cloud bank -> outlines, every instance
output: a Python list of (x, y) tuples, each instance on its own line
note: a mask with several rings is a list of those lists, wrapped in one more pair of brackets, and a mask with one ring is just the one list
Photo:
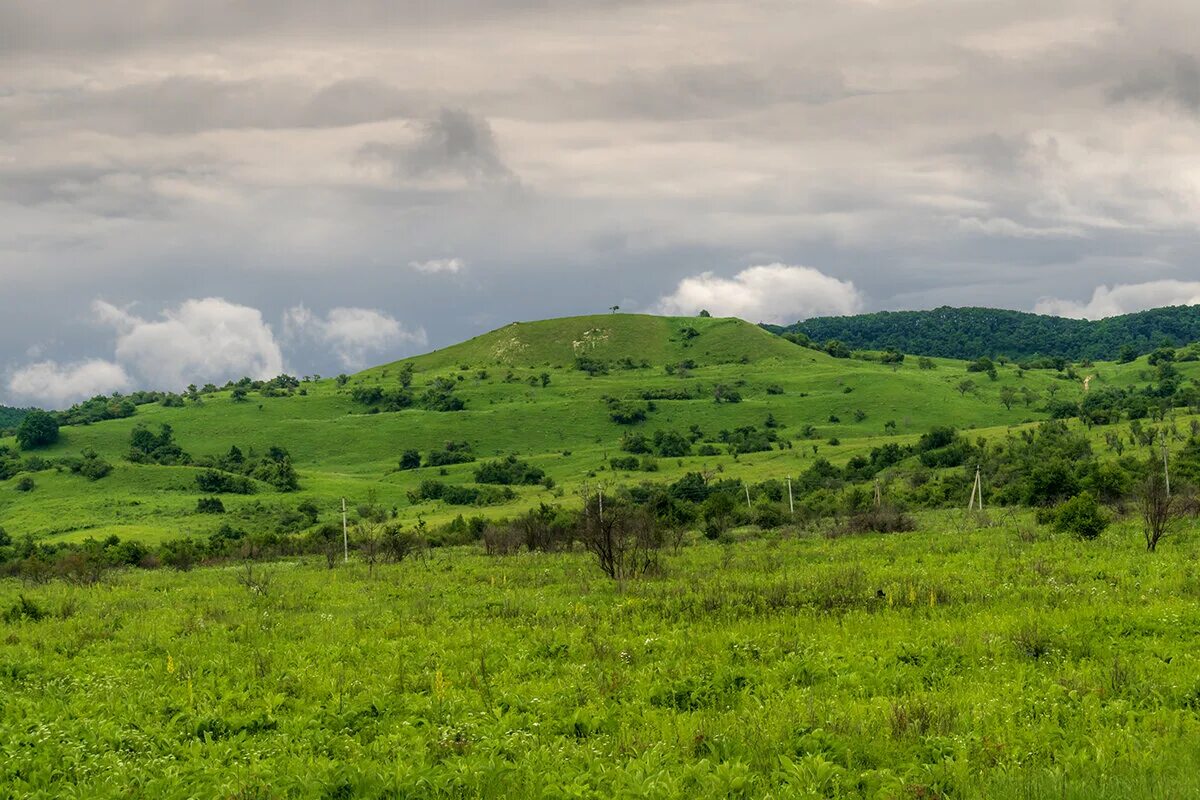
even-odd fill
[(367, 366), (368, 355), (384, 353), (389, 349), (402, 345), (424, 346), (427, 342), (426, 332), (422, 328), (408, 329), (393, 317), (377, 310), (358, 308), (333, 308), (323, 318), (315, 315), (305, 306), (297, 306), (286, 311), (284, 322), (285, 335), (290, 339), (311, 338), (330, 346), (343, 366), (350, 369), (360, 369)]
[(116, 329), (115, 361), (128, 367), (146, 385), (177, 392), (192, 382), (199, 385), (240, 376), (262, 379), (273, 377), (283, 372), (283, 355), (271, 329), (258, 309), (211, 297), (186, 301), (176, 308), (164, 310), (158, 320), (143, 319), (102, 300), (92, 303), (96, 318)]
[(11, 394), (19, 400), (60, 408), (91, 397), (129, 390), (132, 384), (129, 377), (120, 365), (101, 359), (92, 359), (63, 365), (50, 360), (34, 363), (18, 369), (9, 377), (8, 388)]
[(382, 311), (353, 307), (336, 307), (320, 317), (302, 305), (288, 309), (283, 318), (284, 342), (279, 340), (259, 309), (214, 297), (189, 300), (160, 312), (156, 318), (146, 318), (99, 298), (92, 303), (92, 322), (114, 336), (112, 357), (87, 359), (63, 364), (47, 358), (10, 371), (6, 383), (7, 392), (16, 400), (57, 408), (97, 395), (145, 388), (179, 392), (189, 384), (222, 383), (246, 376), (265, 380), (285, 372), (284, 344), (311, 344), (332, 352), (344, 368), (356, 369), (366, 366), (368, 358), (395, 349), (426, 345), (427, 337), (422, 328), (409, 328)]
[(1124, 284), (1097, 287), (1089, 301), (1083, 302), (1054, 298), (1042, 298), (1035, 306), (1035, 313), (1093, 320), (1167, 306), (1192, 305), (1200, 304), (1200, 281), (1161, 280), (1136, 284)]
[(815, 316), (854, 314), (863, 308), (863, 298), (853, 283), (836, 279), (813, 268), (776, 263), (746, 268), (728, 280), (707, 272), (681, 280), (673, 293), (661, 298), (654, 307), (656, 313), (687, 316), (706, 310), (715, 316), (734, 316), (750, 321), (785, 324)]

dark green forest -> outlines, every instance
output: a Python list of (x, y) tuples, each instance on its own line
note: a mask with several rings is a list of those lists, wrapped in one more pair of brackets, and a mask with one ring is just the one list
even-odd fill
[(30, 409), (26, 409), (14, 408), (0, 405), (0, 431), (15, 428)]
[(966, 359), (987, 355), (1022, 359), (1038, 355), (1063, 357), (1072, 360), (1117, 360), (1147, 354), (1168, 339), (1173, 346), (1200, 340), (1200, 306), (1177, 306), (1151, 310), (1094, 321), (1079, 320), (1000, 309), (943, 307), (927, 311), (880, 312), (851, 316), (815, 318), (788, 326), (764, 326), (773, 332), (802, 334), (820, 344), (834, 339), (853, 349), (890, 350), (929, 356)]

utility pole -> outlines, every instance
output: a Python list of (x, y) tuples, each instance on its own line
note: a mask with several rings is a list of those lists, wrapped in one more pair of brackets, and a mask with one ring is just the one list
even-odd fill
[(342, 516), (343, 528), (344, 550), (344, 563), (348, 563), (348, 535), (347, 510), (345, 498), (343, 496), (342, 501)]
[(598, 491), (598, 512), (599, 522), (603, 525), (603, 491), (601, 487)]
[(1168, 451), (1166, 441), (1166, 437), (1165, 432), (1160, 434), (1160, 439), (1162, 450), (1162, 455), (1164, 471), (1165, 486), (1167, 498), (1171, 496), (1168, 460)]
[(979, 511), (983, 512), (983, 497), (981, 479), (981, 467), (977, 466), (971, 497), (969, 501), (968, 511), (975, 509), (977, 505)]
[(794, 504), (792, 488), (792, 480), (790, 474), (787, 478), (788, 493), (790, 513), (794, 517)]
[(874, 505), (877, 509), (881, 507), (882, 503), (882, 498), (881, 485), (879, 480), (877, 477), (874, 482)]
[(750, 496), (748, 485), (744, 486), (748, 511), (752, 511)]

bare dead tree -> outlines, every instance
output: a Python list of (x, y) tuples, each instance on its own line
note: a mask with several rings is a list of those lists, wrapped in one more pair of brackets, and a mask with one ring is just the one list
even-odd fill
[(368, 575), (373, 577), (375, 566), (384, 554), (384, 543), (380, 525), (366, 520), (360, 520), (355, 524), (354, 539), (356, 545), (368, 567)]
[(1177, 502), (1168, 489), (1166, 477), (1157, 470), (1152, 468), (1149, 475), (1140, 486), (1137, 499), (1143, 522), (1143, 531), (1148, 551), (1154, 552), (1160, 540), (1169, 533), (1173, 522), (1177, 517)]
[(664, 543), (664, 535), (646, 511), (625, 504), (613, 502), (611, 498), (604, 504), (602, 514), (599, 495), (585, 498), (585, 512), (579, 519), (578, 538), (595, 557), (601, 569), (608, 577), (620, 581), (656, 573), (660, 565), (660, 552)]

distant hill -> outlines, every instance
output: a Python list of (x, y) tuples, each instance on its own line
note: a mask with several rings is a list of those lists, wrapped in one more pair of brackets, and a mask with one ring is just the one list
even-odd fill
[[(794, 346), (764, 333), (760, 327), (736, 318), (685, 318), (630, 314), (602, 314), (513, 323), (463, 342), (429, 354), (410, 359), (417, 369), (434, 369), (468, 364), (528, 367), (571, 366), (577, 357), (589, 357), (605, 361), (629, 360), (660, 365), (688, 359), (701, 366), (795, 356)], [(384, 365), (368, 372), (385, 370), (394, 365)]]
[(767, 326), (771, 331), (801, 333), (820, 343), (834, 338), (855, 349), (881, 350), (890, 348), (913, 354), (962, 359), (984, 355), (1023, 358), (1036, 355), (1059, 356), (1071, 359), (1115, 360), (1126, 346), (1132, 346), (1138, 354), (1148, 353), (1166, 338), (1178, 345), (1200, 340), (1200, 306), (1176, 306), (1156, 309), (1094, 321), (1070, 319), (1008, 310), (975, 307), (961, 308), (943, 307), (927, 311), (880, 312), (853, 316), (815, 318), (786, 327)]
[(14, 428), (19, 424), (21, 420), (32, 409), (18, 408), (14, 408), (0, 405), (0, 431), (7, 429)]

